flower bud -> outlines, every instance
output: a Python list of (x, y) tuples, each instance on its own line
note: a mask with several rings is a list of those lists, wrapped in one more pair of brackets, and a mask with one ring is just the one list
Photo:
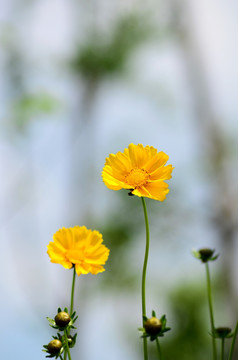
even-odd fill
[(201, 261), (205, 263), (206, 262), (211, 259), (211, 258), (213, 255), (215, 250), (213, 250), (208, 248), (205, 248), (201, 249), (198, 251), (200, 255), (201, 259)]
[(55, 317), (55, 321), (56, 325), (57, 325), (62, 328), (66, 327), (69, 323), (71, 319), (70, 315), (66, 312), (59, 312)]
[(147, 334), (152, 335), (158, 335), (162, 328), (162, 323), (159, 318), (153, 317), (151, 318), (146, 320), (145, 324), (144, 322), (144, 327), (145, 329)]
[[(74, 341), (75, 342), (73, 337), (70, 335), (68, 335), (67, 338), (68, 342), (68, 346), (71, 347), (75, 346), (74, 345)], [(64, 336), (60, 336), (60, 340), (63, 341), (64, 340)]]
[(52, 340), (48, 345), (47, 348), (48, 352), (52, 355), (55, 355), (59, 353), (62, 347), (62, 342), (60, 340), (56, 339)]
[(219, 327), (215, 329), (215, 331), (216, 337), (220, 338), (224, 338), (231, 333), (231, 328), (227, 327)]
[(73, 342), (73, 337), (70, 335), (68, 335), (67, 338), (69, 347), (71, 347)]

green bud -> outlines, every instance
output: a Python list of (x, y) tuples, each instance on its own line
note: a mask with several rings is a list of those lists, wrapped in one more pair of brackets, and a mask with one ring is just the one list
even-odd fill
[[(73, 337), (70, 335), (68, 335), (67, 338), (68, 342), (68, 346), (71, 347), (73, 347), (74, 343), (75, 342)], [(62, 342), (64, 340), (64, 336), (61, 336), (60, 339)]]
[(70, 335), (68, 335), (67, 338), (69, 347), (71, 347), (71, 346), (73, 342), (73, 337)]
[(226, 337), (231, 333), (232, 329), (228, 327), (219, 327), (215, 329), (215, 336), (219, 338), (224, 338)]
[(66, 312), (59, 312), (55, 317), (55, 321), (56, 325), (57, 325), (62, 328), (63, 328), (67, 326), (71, 320), (71, 319), (70, 315)]
[(155, 335), (159, 334), (162, 328), (162, 324), (161, 320), (155, 317), (153, 317), (151, 318), (146, 320), (144, 324), (144, 328), (145, 328), (147, 334), (151, 335)]
[(59, 353), (62, 347), (62, 342), (60, 340), (56, 339), (52, 340), (48, 345), (47, 348), (48, 352), (52, 355), (55, 355)]
[(214, 253), (215, 250), (213, 250), (208, 248), (204, 248), (202, 249), (201, 249), (198, 251), (200, 255), (201, 261), (205, 263), (205, 262), (209, 261), (212, 257)]

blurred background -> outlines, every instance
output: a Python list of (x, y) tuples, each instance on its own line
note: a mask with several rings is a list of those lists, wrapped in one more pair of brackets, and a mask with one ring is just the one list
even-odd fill
[[(237, 94), (238, 90), (238, 62), (237, 21), (238, 3), (234, 0), (202, 0), (193, 2), (178, 0), (155, 1), (123, 0), (116, 2), (108, 0), (67, 1), (63, 0), (2, 0), (0, 16), (0, 125), (0, 218), (1, 322), (1, 356), (5, 359), (43, 359), (42, 345), (47, 344), (55, 333), (48, 325), (46, 316), (54, 317), (58, 307), (69, 306), (72, 272), (50, 262), (46, 252), (48, 243), (59, 228), (81, 225), (101, 231), (106, 245), (111, 249), (105, 272), (96, 276), (88, 275), (77, 278), (75, 307), (79, 315), (77, 345), (72, 351), (72, 357), (84, 360), (98, 359), (103, 360), (142, 359), (142, 342), (137, 328), (141, 326), (141, 276), (145, 239), (144, 220), (140, 198), (127, 196), (127, 191), (114, 192), (106, 188), (101, 179), (101, 173), (106, 157), (111, 153), (122, 151), (132, 142), (151, 145), (167, 153), (174, 168), (173, 177), (169, 182), (170, 191), (165, 202), (147, 201), (149, 219), (151, 228), (151, 243), (147, 280), (147, 309), (149, 317), (153, 308), (159, 317), (165, 313), (172, 330), (160, 341), (166, 360), (202, 360), (211, 355), (210, 327), (207, 306), (204, 266), (191, 255), (191, 250), (206, 247), (215, 248), (220, 255), (218, 260), (211, 264), (215, 318), (216, 326), (228, 326), (234, 328), (238, 315), (238, 255), (237, 232), (238, 198), (238, 120)], [(155, 344), (149, 343), (150, 359), (156, 359)]]

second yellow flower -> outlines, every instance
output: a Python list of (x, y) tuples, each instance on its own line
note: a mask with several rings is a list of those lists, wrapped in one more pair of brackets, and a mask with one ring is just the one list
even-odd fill
[(57, 231), (53, 236), (53, 242), (49, 243), (47, 252), (51, 260), (51, 262), (61, 264), (64, 268), (69, 269), (75, 266), (76, 273), (78, 275), (90, 273), (95, 274), (102, 272), (105, 270), (103, 266), (107, 261), (109, 254), (109, 250), (106, 246), (102, 244), (103, 239), (101, 234), (95, 230), (93, 231), (88, 229), (84, 226), (76, 226), (72, 228), (63, 228)]

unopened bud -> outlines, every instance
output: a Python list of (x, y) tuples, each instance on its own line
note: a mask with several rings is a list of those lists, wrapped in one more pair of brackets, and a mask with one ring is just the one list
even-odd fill
[(219, 338), (224, 338), (231, 333), (231, 328), (227, 327), (219, 327), (215, 329), (216, 336)]
[(56, 339), (52, 340), (48, 345), (47, 348), (48, 352), (52, 355), (55, 355), (59, 353), (62, 347), (62, 342), (60, 340)]
[[(72, 347), (74, 344), (74, 340), (72, 336), (71, 335), (67, 335), (68, 345), (70, 347)], [(64, 340), (64, 336), (61, 336), (60, 339), (62, 342)]]
[(57, 326), (58, 324), (58, 326), (63, 328), (67, 326), (71, 319), (70, 315), (66, 312), (59, 312), (55, 317), (55, 322)]
[(144, 322), (144, 327), (146, 331), (147, 334), (152, 335), (158, 335), (162, 328), (162, 324), (160, 320), (161, 319), (155, 318), (157, 317), (153, 317), (151, 318), (146, 320), (145, 324)]
[(215, 250), (213, 250), (208, 248), (205, 248), (201, 249), (198, 251), (201, 257), (202, 262), (204, 262), (204, 263), (208, 261), (213, 255)]

